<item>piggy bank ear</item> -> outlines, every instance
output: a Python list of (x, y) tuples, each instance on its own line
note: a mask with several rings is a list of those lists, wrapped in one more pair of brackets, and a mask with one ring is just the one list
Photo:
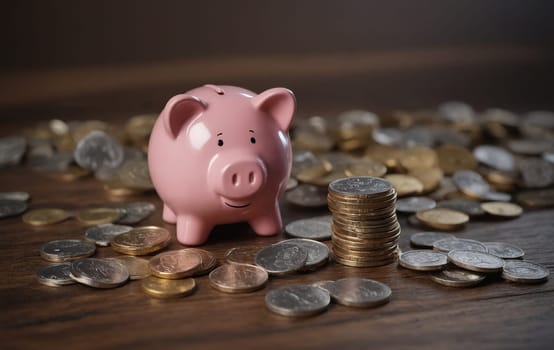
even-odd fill
[(197, 97), (184, 94), (173, 96), (169, 101), (168, 101), (163, 111), (164, 125), (168, 133), (172, 138), (176, 138), (185, 124), (190, 120), (204, 111), (207, 107), (205, 103)]
[(274, 118), (282, 131), (287, 131), (292, 121), (292, 120), (296, 107), (296, 101), (294, 95), (290, 90), (283, 88), (273, 88), (263, 92), (260, 94), (252, 98), (252, 102), (255, 107), (267, 113)]

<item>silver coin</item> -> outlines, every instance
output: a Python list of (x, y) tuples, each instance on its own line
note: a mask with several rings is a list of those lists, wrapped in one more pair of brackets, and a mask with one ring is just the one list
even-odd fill
[(488, 273), (501, 271), (504, 264), (504, 260), (491, 254), (477, 251), (463, 250), (451, 250), (448, 254), (448, 260), (452, 263), (460, 267), (471, 271), (482, 272), (486, 272)]
[(265, 301), (267, 308), (271, 311), (280, 315), (291, 317), (303, 317), (318, 314), (324, 311), (330, 303), (330, 298), (329, 294), (326, 290), (310, 285), (291, 285), (274, 289), (266, 294)]
[(472, 195), (481, 196), (491, 191), (490, 185), (485, 181), (481, 175), (473, 171), (466, 170), (456, 172), (453, 176), (452, 179), (456, 185), (462, 192)]
[(102, 224), (100, 225), (92, 226), (85, 231), (85, 238), (90, 241), (95, 242), (99, 246), (108, 246), (115, 236), (127, 232), (133, 229), (133, 227), (124, 225), (106, 224)]
[(75, 282), (70, 276), (70, 269), (71, 263), (62, 263), (60, 264), (55, 264), (46, 266), (42, 268), (37, 271), (37, 277), (39, 282), (44, 285), (56, 287), (65, 285), (74, 284)]
[(374, 130), (372, 134), (373, 140), (377, 143), (383, 145), (401, 145), (404, 135), (403, 130), (396, 128), (380, 128)]
[(488, 248), (488, 253), (503, 259), (516, 259), (524, 257), (524, 251), (520, 248), (516, 246), (507, 243), (499, 242), (482, 242)]
[(396, 203), (396, 209), (398, 212), (409, 213), (415, 213), (422, 210), (431, 209), (435, 208), (436, 204), (436, 201), (428, 197), (420, 197), (416, 196), (414, 197), (410, 197), (398, 199)]
[(27, 146), (27, 142), (25, 138), (21, 137), (4, 137), (0, 139), (0, 168), (7, 166), (15, 165), (19, 164), (22, 158), (25, 153)]
[(310, 151), (300, 151), (298, 152), (294, 152), (293, 157), (293, 162), (291, 172), (292, 176), (296, 176), (300, 172), (305, 169), (321, 165), (321, 161), (315, 154)]
[(433, 147), (435, 144), (435, 135), (431, 129), (424, 127), (412, 127), (405, 130), (402, 142), (402, 147), (409, 148), (418, 146), (429, 147)]
[(127, 203), (119, 208), (123, 210), (124, 214), (117, 222), (119, 224), (135, 224), (143, 220), (152, 214), (155, 210), (155, 205), (149, 202), (133, 202), (131, 203)]
[(286, 274), (300, 270), (306, 263), (308, 256), (308, 250), (296, 244), (283, 242), (283, 243), (275, 244), (261, 249), (256, 255), (255, 260), (255, 264), (265, 269), (269, 274), (276, 275)]
[(542, 156), (543, 159), (551, 164), (554, 164), (554, 150), (548, 150), (543, 153)]
[(478, 241), (468, 239), (448, 238), (437, 241), (433, 243), (433, 250), (441, 252), (449, 252), (452, 250), (462, 250), (483, 252), (486, 253), (487, 249), (485, 245)]
[(554, 184), (554, 165), (540, 158), (527, 158), (519, 160), (518, 164), (522, 180), (522, 185), (526, 188), (540, 188), (549, 186)]
[(526, 114), (521, 123), (520, 128), (520, 132), (527, 137), (539, 137), (546, 138), (551, 136), (551, 130), (554, 129), (554, 112), (548, 111), (533, 111)]
[(400, 256), (399, 261), (399, 265), (408, 269), (422, 271), (426, 271), (441, 270), (447, 265), (448, 261), (446, 254), (425, 250), (413, 250), (404, 252)]
[(485, 213), (481, 207), (479, 202), (470, 200), (458, 199), (453, 199), (451, 200), (446, 200), (440, 201), (437, 205), (437, 207), (450, 209), (460, 211), (470, 216), (481, 216), (485, 214)]
[(536, 156), (540, 156), (542, 153), (547, 151), (552, 148), (553, 144), (545, 139), (515, 139), (509, 141), (508, 146), (512, 152), (524, 155)]
[(485, 193), (480, 196), (481, 199), (490, 201), (494, 201), (507, 202), (511, 201), (511, 195), (507, 193), (494, 191), (490, 191), (486, 193)]
[(480, 283), (486, 279), (486, 275), (457, 268), (455, 267), (447, 267), (446, 269), (439, 271), (431, 273), (430, 276), (431, 280), (442, 285), (453, 287), (467, 287), (474, 286)]
[(0, 219), (2, 218), (14, 216), (19, 215), (25, 212), (28, 208), (27, 203), (23, 201), (6, 199), (2, 199), (0, 202)]
[(40, 254), (43, 259), (54, 262), (62, 262), (75, 260), (91, 256), (95, 253), (96, 247), (94, 243), (80, 240), (56, 240), (45, 243), (40, 249)]
[(89, 258), (77, 261), (76, 261), (71, 264), (70, 273), (71, 278), (80, 283), (89, 286), (97, 288), (115, 288), (125, 283), (129, 278), (129, 273), (126, 267), (119, 262), (113, 259), (104, 259)]
[(355, 196), (374, 196), (388, 192), (392, 190), (392, 185), (387, 181), (383, 179), (374, 177), (350, 177), (348, 178), (339, 179), (329, 183), (329, 190), (342, 195)]
[(0, 192), (0, 200), (10, 200), (26, 202), (30, 199), (30, 194), (26, 192)]
[(290, 223), (286, 225), (285, 230), (288, 235), (299, 238), (303, 238), (312, 239), (320, 241), (330, 239), (332, 234), (331, 227), (332, 216), (328, 215), (324, 216), (316, 217), (305, 219), (297, 220)]
[(502, 274), (502, 278), (510, 281), (524, 283), (540, 283), (544, 282), (548, 279), (549, 275), (549, 270), (545, 267), (539, 264), (528, 261), (518, 260), (507, 260), (504, 265)]
[(510, 172), (515, 170), (515, 162), (513, 157), (511, 153), (505, 149), (497, 146), (487, 145), (480, 145), (473, 150), (473, 154), (476, 159), (481, 163), (497, 170)]
[(344, 278), (336, 281), (332, 284), (326, 285), (333, 300), (338, 303), (346, 306), (357, 307), (373, 307), (387, 303), (390, 299), (392, 292), (388, 286), (380, 282), (374, 280), (362, 278)]
[(311, 285), (321, 288), (329, 292), (331, 285), (336, 281), (330, 280), (322, 280), (324, 281), (320, 281), (312, 283)]
[(312, 185), (305, 184), (301, 184), (286, 193), (286, 198), (288, 202), (298, 206), (307, 207), (323, 207), (327, 206), (327, 190), (324, 188)]
[(440, 104), (437, 109), (439, 115), (449, 122), (457, 124), (473, 124), (475, 121), (475, 113), (472, 107), (468, 104), (464, 102), (456, 101), (448, 101)]
[(50, 156), (37, 156), (29, 158), (27, 162), (27, 165), (36, 170), (43, 171), (61, 171), (66, 170), (73, 161), (73, 152), (60, 152), (54, 154)]
[(432, 248), (435, 242), (444, 239), (452, 239), (456, 237), (451, 234), (440, 232), (417, 232), (419, 233), (412, 234), (410, 238), (410, 243), (415, 246), (425, 247)]
[(308, 257), (307, 258), (305, 264), (301, 269), (303, 271), (310, 271), (318, 268), (324, 265), (328, 262), (329, 256), (329, 248), (324, 244), (315, 240), (298, 238), (296, 239), (290, 239), (277, 243), (278, 244), (290, 243), (298, 245), (307, 250)]
[(432, 130), (436, 145), (437, 144), (447, 144), (456, 145), (467, 148), (471, 143), (469, 137), (462, 133), (454, 130), (442, 127), (432, 128)]
[(101, 131), (92, 131), (77, 144), (74, 154), (75, 160), (80, 167), (93, 171), (104, 167), (116, 168), (121, 165), (124, 159), (124, 151), (121, 145), (109, 135)]

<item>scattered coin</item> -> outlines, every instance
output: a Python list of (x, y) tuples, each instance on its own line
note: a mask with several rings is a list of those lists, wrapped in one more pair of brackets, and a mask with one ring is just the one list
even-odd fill
[(319, 187), (314, 185), (302, 184), (286, 193), (286, 198), (288, 202), (298, 206), (307, 207), (322, 207), (327, 205), (327, 193), (324, 188)]
[(487, 145), (481, 145), (474, 148), (473, 153), (474, 157), (481, 163), (486, 165), (492, 168), (503, 171), (513, 171), (515, 168), (515, 162), (513, 157), (511, 153), (503, 148), (497, 146)]
[(177, 250), (161, 253), (151, 258), (149, 262), (149, 267), (152, 274), (153, 275), (160, 278), (173, 279), (179, 279), (192, 276), (200, 267), (202, 260), (201, 256), (196, 252), (186, 249), (180, 249), (182, 250)]
[(316, 217), (305, 219), (297, 220), (290, 223), (286, 225), (285, 230), (288, 235), (299, 238), (304, 238), (316, 240), (321, 241), (330, 239), (332, 234), (331, 229), (331, 225), (332, 217), (328, 215), (324, 216)]
[(518, 167), (521, 174), (522, 181), (521, 185), (525, 188), (540, 188), (550, 186), (554, 183), (554, 165), (542, 159), (529, 157), (529, 158), (520, 159), (518, 163)]
[(396, 209), (398, 212), (409, 213), (415, 213), (422, 210), (430, 209), (435, 208), (436, 204), (435, 200), (428, 197), (409, 197), (407, 198), (398, 199), (396, 203)]
[(451, 239), (456, 237), (451, 234), (439, 232), (419, 232), (411, 235), (410, 238), (410, 243), (415, 246), (430, 248), (433, 248), (433, 244), (437, 241), (444, 239)]
[(225, 254), (225, 259), (227, 263), (232, 264), (248, 264), (252, 265), (255, 264), (255, 257), (260, 249), (258, 247), (242, 246), (241, 247), (237, 247), (229, 249)]
[(419, 181), (416, 177), (408, 175), (400, 174), (391, 174), (385, 176), (385, 180), (389, 181), (395, 189), (397, 193), (398, 197), (402, 197), (417, 194), (422, 193), (424, 189), (423, 183)]
[(153, 297), (162, 299), (182, 297), (192, 294), (196, 287), (195, 279), (190, 278), (175, 280), (165, 279), (149, 276), (141, 281), (141, 285), (143, 292)]
[(427, 271), (440, 270), (444, 268), (448, 263), (447, 256), (444, 254), (430, 251), (426, 250), (410, 250), (412, 251), (403, 252), (400, 256), (399, 261), (399, 265), (408, 269), (423, 271)]
[(26, 202), (18, 200), (8, 199), (0, 199), (0, 218), (2, 218), (20, 215), (26, 211), (28, 207)]
[(134, 160), (130, 160), (125, 162), (118, 171), (118, 175), (122, 183), (127, 187), (133, 189), (144, 190), (144, 191), (153, 189), (154, 187), (152, 181), (150, 177), (147, 161), (139, 158)]
[(514, 245), (506, 243), (500, 242), (482, 242), (487, 247), (488, 253), (503, 259), (516, 259), (524, 257), (524, 251), (520, 248)]
[(474, 157), (471, 152), (464, 147), (450, 144), (445, 144), (438, 147), (436, 151), (438, 157), (438, 161), (439, 167), (443, 170), (445, 174), (449, 175), (453, 174), (458, 171), (465, 170), (471, 170), (476, 168), (477, 164)]
[(92, 131), (77, 144), (74, 154), (75, 160), (80, 167), (94, 171), (104, 167), (112, 168), (116, 168), (120, 166), (124, 159), (124, 152), (122, 147), (109, 135), (102, 131)]
[(147, 202), (133, 202), (131, 203), (126, 203), (122, 206), (118, 207), (123, 211), (123, 215), (117, 221), (117, 223), (122, 224), (136, 224), (143, 220), (152, 214), (155, 210), (154, 204)]
[(362, 176), (381, 177), (385, 175), (387, 171), (386, 166), (380, 162), (368, 159), (360, 159), (348, 165), (348, 166), (345, 170), (345, 174), (348, 176)]
[(289, 191), (297, 187), (298, 185), (298, 181), (294, 178), (290, 178), (287, 180), (286, 191)]
[(450, 209), (462, 212), (470, 216), (471, 217), (475, 217), (484, 215), (485, 213), (481, 206), (479, 202), (471, 200), (459, 199), (451, 199), (449, 200), (444, 200), (440, 201), (437, 205), (439, 208), (443, 208)]
[(72, 262), (70, 270), (70, 276), (76, 281), (85, 285), (97, 288), (114, 288), (124, 284), (129, 278), (129, 273), (124, 265), (115, 260), (105, 259), (88, 258)]
[(284, 243), (276, 244), (263, 248), (256, 254), (255, 261), (256, 264), (266, 270), (270, 275), (281, 275), (297, 271), (304, 267), (308, 257), (308, 251), (303, 247), (293, 243), (282, 242)]
[(454, 239), (447, 238), (436, 241), (433, 245), (433, 250), (440, 252), (445, 252), (447, 253), (453, 250), (457, 250), (472, 251), (482, 252), (487, 253), (487, 247), (481, 243), (475, 240), (454, 238)]
[(85, 239), (94, 242), (99, 246), (108, 246), (115, 236), (129, 231), (133, 228), (131, 226), (108, 224), (101, 224), (95, 226), (89, 227), (85, 232)]
[(554, 207), (554, 189), (544, 189), (540, 190), (527, 191), (519, 192), (516, 197), (517, 202), (529, 208), (545, 208)]
[(37, 209), (29, 211), (23, 215), (22, 220), (26, 223), (33, 226), (40, 226), (49, 225), (61, 222), (65, 220), (71, 216), (67, 211), (60, 209), (48, 208), (43, 209)]
[(362, 308), (373, 307), (387, 303), (390, 299), (392, 293), (390, 288), (386, 285), (380, 282), (374, 280), (362, 278), (343, 278), (345, 279), (340, 279), (331, 284), (325, 286), (334, 301), (342, 305)]
[(124, 255), (123, 256), (119, 256), (107, 259), (112, 259), (116, 260), (127, 268), (130, 276), (130, 280), (134, 280), (146, 278), (146, 277), (150, 276), (149, 261), (145, 259), (134, 256)]
[(447, 267), (446, 269), (439, 271), (431, 273), (430, 276), (431, 280), (439, 284), (451, 287), (469, 287), (474, 286), (480, 283), (485, 280), (486, 275), (457, 268), (453, 267)]
[(40, 254), (43, 259), (53, 262), (63, 262), (76, 260), (91, 256), (95, 253), (96, 249), (95, 245), (90, 242), (79, 240), (55, 240), (46, 243), (40, 247)]
[(120, 253), (130, 255), (146, 255), (160, 250), (166, 247), (170, 243), (171, 237), (168, 230), (160, 227), (152, 226), (145, 226), (143, 227), (137, 227), (128, 232), (119, 235), (114, 238), (111, 243), (112, 249)]
[(106, 224), (114, 222), (121, 216), (121, 211), (116, 208), (101, 208), (93, 208), (81, 210), (77, 212), (76, 217), (79, 221), (85, 225), (90, 226), (95, 225)]
[(445, 230), (455, 230), (460, 228), (469, 221), (469, 217), (465, 213), (449, 209), (441, 208), (435, 208), (417, 212), (416, 216), (419, 221), (425, 225), (436, 229)]
[(452, 178), (455, 184), (461, 191), (469, 196), (480, 198), (485, 195), (491, 191), (490, 185), (483, 179), (481, 175), (473, 171), (466, 170), (462, 171), (459, 171), (454, 174)]
[(400, 163), (402, 167), (408, 170), (408, 171), (415, 168), (432, 168), (437, 166), (439, 160), (435, 151), (429, 147), (418, 146), (406, 149), (402, 154), (400, 158)]
[(486, 272), (488, 273), (501, 271), (504, 264), (504, 260), (493, 255), (479, 251), (463, 250), (452, 250), (448, 252), (448, 261), (467, 270), (479, 272)]
[(265, 301), (267, 308), (271, 311), (280, 315), (290, 317), (303, 317), (315, 315), (325, 311), (330, 302), (330, 297), (328, 292), (324, 289), (309, 285), (290, 285), (273, 289), (266, 294)]
[(60, 286), (74, 284), (75, 282), (70, 276), (70, 269), (71, 263), (63, 263), (57, 264), (48, 265), (40, 269), (37, 274), (38, 281), (42, 284), (55, 287)]
[(209, 277), (211, 286), (220, 291), (228, 293), (245, 293), (254, 291), (263, 288), (268, 279), (268, 273), (264, 269), (257, 266), (244, 264), (224, 264), (210, 272)]
[(8, 166), (15, 165), (19, 164), (24, 154), (27, 147), (27, 141), (22, 137), (2, 137), (0, 140), (0, 168)]
[(26, 202), (30, 199), (30, 194), (26, 192), (0, 192), (0, 200), (10, 200), (17, 201)]
[(543, 266), (529, 261), (515, 260), (507, 260), (504, 265), (502, 274), (502, 278), (513, 282), (526, 283), (541, 283), (546, 281), (549, 276), (549, 272), (547, 268)]
[(513, 218), (517, 217), (521, 215), (523, 211), (521, 207), (517, 205), (512, 203), (500, 202), (484, 202), (486, 203), (481, 203), (481, 207), (487, 214), (492, 215), (498, 217), (509, 218)]
[(186, 248), (185, 250), (195, 253), (199, 255), (201, 259), (201, 263), (198, 269), (195, 271), (194, 276), (197, 276), (206, 274), (213, 270), (217, 265), (217, 260), (214, 254), (206, 250), (197, 248)]
[(329, 256), (329, 248), (324, 244), (315, 240), (307, 239), (295, 238), (297, 239), (289, 239), (276, 244), (288, 244), (290, 243), (295, 244), (307, 250), (308, 257), (307, 258), (304, 265), (301, 269), (303, 271), (309, 271), (314, 270), (324, 265), (328, 262)]

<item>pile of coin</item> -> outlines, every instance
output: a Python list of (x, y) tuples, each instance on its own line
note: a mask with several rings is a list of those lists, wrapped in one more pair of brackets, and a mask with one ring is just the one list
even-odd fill
[(522, 249), (511, 244), (500, 242), (483, 242), (467, 239), (460, 239), (448, 234), (437, 232), (420, 232), (411, 236), (411, 244), (423, 248), (433, 248), (433, 250), (413, 250), (402, 253), (399, 260), (399, 265), (405, 268), (418, 271), (434, 271), (429, 276), (433, 282), (452, 287), (467, 287), (474, 286), (482, 282), (489, 276), (501, 275), (503, 279), (514, 282), (525, 283), (542, 283), (548, 279), (549, 273), (547, 268), (533, 262), (522, 260), (524, 253)]
[(332, 215), (332, 238), (334, 258), (338, 262), (344, 265), (358, 267), (368, 267), (386, 265), (396, 261), (398, 253), (398, 240), (401, 230), (395, 213), (396, 192), (388, 181), (372, 177), (351, 177), (333, 181), (329, 186), (328, 205)]
[(329, 257), (329, 249), (325, 244), (311, 239), (299, 239), (292, 239), (284, 240), (272, 245), (263, 248), (258, 251), (255, 256), (255, 264), (265, 270), (271, 275), (283, 275), (298, 272), (312, 271), (327, 264)]

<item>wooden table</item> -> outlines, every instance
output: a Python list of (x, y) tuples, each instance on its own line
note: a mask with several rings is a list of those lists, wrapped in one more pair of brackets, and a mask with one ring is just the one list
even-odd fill
[[(540, 285), (522, 285), (495, 279), (475, 288), (457, 289), (434, 284), (426, 275), (392, 265), (374, 268), (351, 268), (332, 263), (312, 273), (271, 278), (265, 289), (249, 294), (227, 295), (210, 288), (207, 276), (197, 277), (197, 291), (189, 297), (172, 300), (156, 300), (142, 293), (139, 282), (134, 281), (113, 290), (98, 290), (80, 285), (53, 288), (38, 284), (35, 272), (47, 263), (39, 257), (39, 246), (48, 241), (58, 239), (83, 238), (84, 228), (74, 220), (42, 228), (26, 226), (19, 216), (0, 220), (0, 346), (4, 349), (112, 349), (135, 348), (287, 349), (296, 348), (319, 349), (378, 349), (382, 348), (459, 349), (499, 348), (534, 349), (552, 348), (554, 340), (554, 278)], [(72, 95), (70, 88), (56, 89), (50, 99), (26, 100), (24, 89), (12, 96), (20, 105), (7, 105), (2, 110), (2, 136), (16, 133), (23, 127), (53, 116), (120, 120), (136, 112), (159, 109), (167, 94), (176, 91), (174, 82), (162, 82), (162, 88), (156, 85), (113, 95), (110, 91), (95, 95), (83, 90), (84, 98)], [(433, 79), (425, 78), (427, 70), (400, 71), (384, 75), (374, 74), (372, 83), (354, 71), (347, 81), (336, 79), (337, 89), (331, 90), (315, 78), (291, 80), (300, 92), (300, 114), (339, 110), (349, 106), (361, 106), (366, 94), (376, 93), (377, 108), (391, 108), (396, 100), (405, 106), (430, 105), (445, 98), (438, 83), (431, 90), (419, 89), (418, 78), (433, 82), (446, 80), (437, 76), (449, 69), (443, 65)], [(391, 302), (375, 309), (357, 309), (334, 305), (319, 316), (301, 319), (291, 319), (272, 314), (265, 308), (264, 297), (267, 291), (278, 286), (355, 276), (375, 279), (389, 285), (393, 292)], [(101, 183), (91, 178), (68, 183), (20, 166), (0, 170), (0, 191), (28, 191), (31, 195), (30, 208), (57, 207), (72, 210), (117, 203), (104, 193)], [(485, 241), (501, 241), (516, 244), (525, 250), (527, 259), (543, 264), (554, 272), (554, 209), (527, 211), (518, 219), (501, 221), (472, 221), (458, 236)], [(221, 262), (228, 248), (245, 245), (261, 247), (283, 239), (284, 235), (267, 238), (256, 237), (246, 224), (217, 227), (204, 248), (214, 253)], [(489, 97), (497, 101), (513, 101), (513, 106), (523, 110), (546, 104), (547, 98), (531, 94), (511, 100), (518, 90), (498, 84), (500, 90), (489, 90), (487, 86), (475, 85), (474, 101), (486, 106)], [(467, 78), (472, 85), (485, 71), (501, 77), (504, 71), (495, 64), (476, 64), (468, 71), (453, 69), (448, 77)], [(169, 249), (180, 248), (174, 237), (175, 227), (161, 221), (161, 201), (153, 193), (125, 200), (147, 200), (156, 204), (157, 211), (142, 223), (167, 227), (174, 235)], [(326, 210), (309, 210), (281, 202), (285, 224), (299, 218), (325, 214)], [(402, 232), (400, 246), (402, 250), (409, 250), (409, 235), (417, 231), (401, 217)], [(405, 98), (395, 98), (377, 87), (397, 82)], [(96, 257), (106, 257), (118, 255), (110, 248), (99, 248)], [(254, 86), (282, 84), (278, 77), (268, 82), (252, 81)], [(357, 87), (353, 97), (342, 91), (349, 86)], [(37, 83), (48, 87), (48, 76)], [(196, 86), (189, 81), (181, 86)]]

